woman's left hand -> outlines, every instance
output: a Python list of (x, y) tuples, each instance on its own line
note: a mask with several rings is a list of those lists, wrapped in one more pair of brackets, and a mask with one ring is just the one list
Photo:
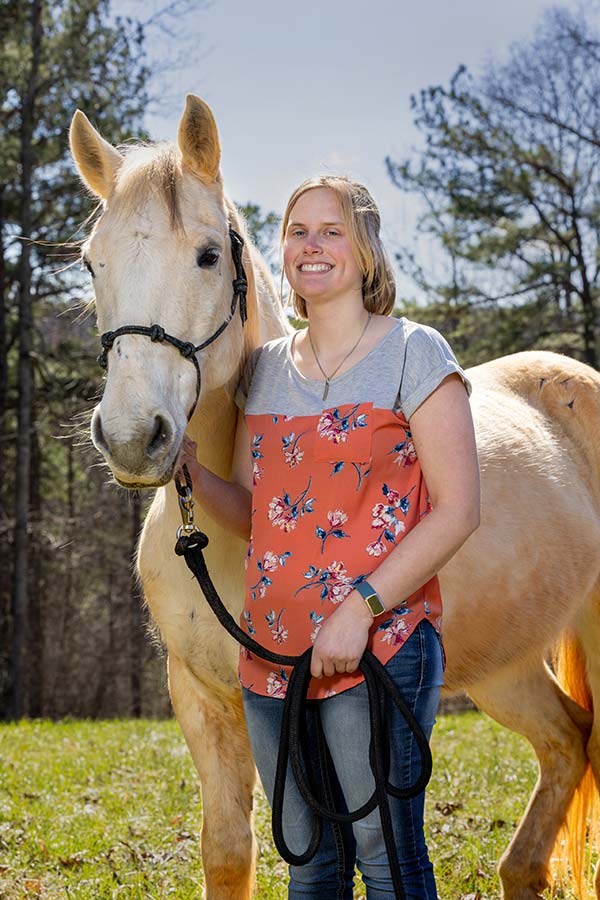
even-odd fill
[(369, 631), (373, 618), (361, 596), (354, 590), (335, 612), (323, 622), (314, 644), (311, 665), (311, 673), (314, 678), (328, 677), (338, 673), (354, 672), (358, 666), (368, 641)]

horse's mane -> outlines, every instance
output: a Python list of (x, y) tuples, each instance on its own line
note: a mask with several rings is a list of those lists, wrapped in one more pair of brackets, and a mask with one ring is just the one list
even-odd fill
[(182, 173), (181, 156), (175, 144), (168, 142), (159, 143), (138, 143), (118, 146), (119, 152), (125, 157), (119, 169), (117, 181), (121, 208), (124, 215), (130, 215), (139, 204), (140, 199), (144, 199), (158, 187), (167, 207), (172, 227), (178, 230), (183, 228), (178, 192), (178, 188)]

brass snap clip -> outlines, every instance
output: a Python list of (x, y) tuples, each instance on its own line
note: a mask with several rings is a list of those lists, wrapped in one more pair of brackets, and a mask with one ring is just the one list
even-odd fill
[[(180, 511), (182, 519), (182, 524), (177, 530), (176, 536), (178, 540), (183, 536), (190, 536), (197, 533), (200, 533), (200, 529), (194, 524), (194, 503), (192, 489), (192, 483), (187, 466), (184, 464), (182, 468), (175, 474), (175, 484), (179, 499)], [(183, 481), (180, 475), (183, 475)]]

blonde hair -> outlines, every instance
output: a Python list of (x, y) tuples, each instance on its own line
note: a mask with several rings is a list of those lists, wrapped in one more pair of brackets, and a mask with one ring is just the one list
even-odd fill
[[(366, 187), (343, 176), (320, 175), (305, 181), (295, 189), (289, 200), (283, 217), (281, 243), (283, 244), (292, 208), (301, 195), (314, 188), (331, 188), (337, 195), (351, 246), (356, 260), (363, 273), (363, 305), (368, 312), (389, 316), (394, 307), (396, 292), (394, 276), (380, 236), (381, 223), (379, 210)], [(290, 299), (297, 316), (304, 319), (308, 318), (305, 299), (290, 288)], [(283, 275), (282, 269), (281, 288), (282, 293)]]

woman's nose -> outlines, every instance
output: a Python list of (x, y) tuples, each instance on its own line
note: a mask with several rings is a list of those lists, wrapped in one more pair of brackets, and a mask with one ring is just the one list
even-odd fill
[(304, 247), (304, 252), (307, 254), (312, 254), (321, 252), (322, 248), (319, 241), (317, 236), (312, 235), (308, 235)]

